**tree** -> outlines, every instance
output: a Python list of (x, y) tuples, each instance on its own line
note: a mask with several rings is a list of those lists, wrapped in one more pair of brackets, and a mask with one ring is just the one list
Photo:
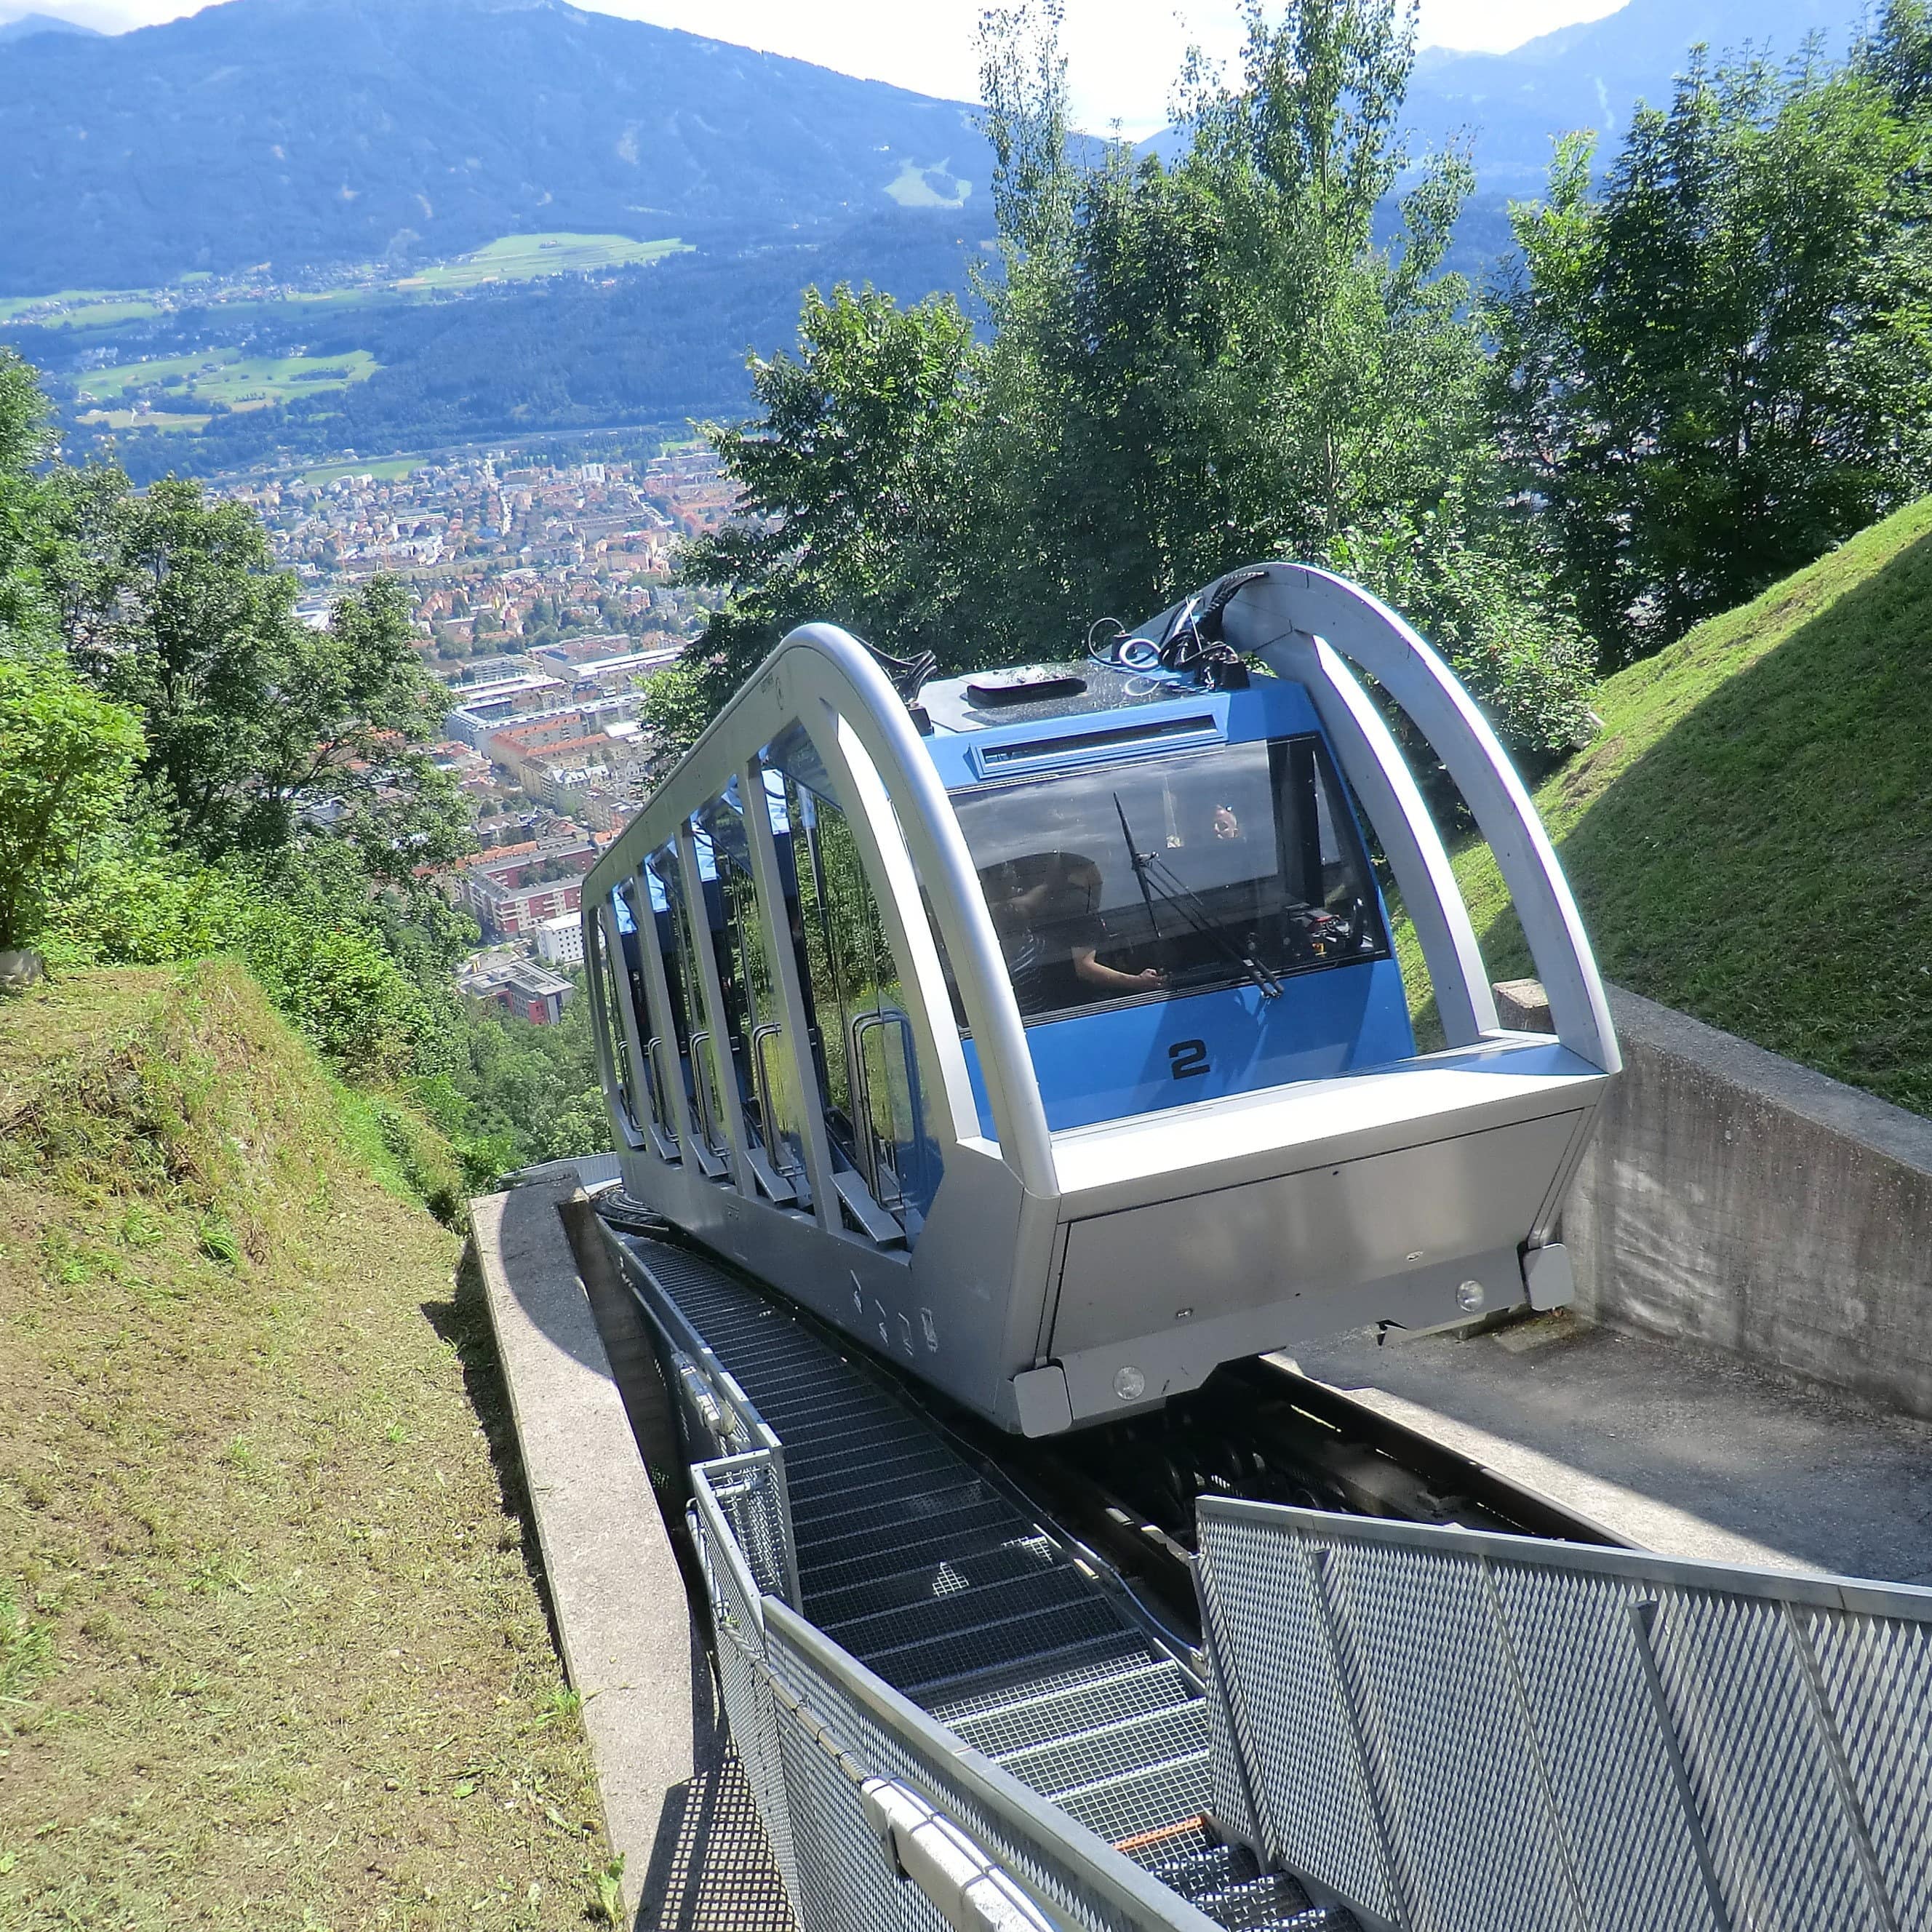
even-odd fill
[(145, 803), (163, 817), (172, 838), (205, 860), (278, 848), (293, 838), (304, 795), (324, 792), (350, 803), (350, 827), (375, 861), (390, 854), (389, 867), (451, 856), (460, 815), (418, 748), (436, 734), (442, 695), (415, 657), (406, 596), (394, 578), (379, 578), (337, 602), (326, 628), (313, 629), (296, 617), (295, 578), (274, 570), (265, 532), (247, 506), (206, 500), (197, 484), (170, 477), (137, 494), (120, 472), (99, 466), (56, 472), (40, 567), (72, 662), (104, 694), (138, 708), (148, 730), (140, 784)]
[(1282, 555), (1325, 562), (1376, 554), (1377, 538), (1458, 500), (1468, 524), (1490, 493), (1475, 484), (1494, 469), (1480, 404), (1484, 357), (1462, 278), (1441, 272), (1448, 236), (1471, 182), (1466, 159), (1433, 156), (1399, 202), (1396, 236), (1378, 244), (1375, 218), (1409, 160), (1395, 129), (1414, 51), (1414, 11), (1393, 0), (1291, 0), (1276, 22), (1250, 5), (1239, 86), (1184, 76), (1188, 149), (1172, 170), (1116, 152), (1101, 166), (1050, 181), (1040, 155), (1065, 118), (1058, 62), (988, 46), (985, 74), (997, 150), (1026, 159), (1027, 178), (1005, 181), (1007, 278), (994, 296), (993, 404), (981, 422), (1004, 447), (997, 551), (1034, 564), (1013, 628), (1034, 628), (1054, 603), (1053, 631), (1072, 640), (1102, 612), (1137, 618), (1238, 562)]
[(342, 831), (355, 842), (370, 872), (386, 880), (411, 876), (417, 866), (445, 864), (465, 849), (464, 817), (450, 782), (430, 765), (422, 747), (439, 735), (448, 701), (444, 689), (424, 673), (414, 650), (407, 596), (396, 578), (381, 575), (335, 601), (326, 629), (290, 623), (280, 631), (277, 653), (266, 665), (268, 683), (242, 842), (278, 846), (291, 837), (299, 800), (322, 791), (342, 800), (348, 810)]
[(1599, 196), (1591, 184), (1591, 141), (1580, 135), (1560, 143), (1544, 202), (1513, 211), (1522, 264), (1489, 307), (1498, 352), (1491, 396), (1522, 488), (1539, 506), (1562, 558), (1562, 577), (1612, 664), (1663, 644), (1704, 616), (1740, 602), (1932, 482), (1932, 346), (1926, 330), (1932, 244), (1924, 220), (1925, 110), (1913, 105), (1916, 5), (1897, 6), (1849, 70), (1827, 73), (1808, 59), (1782, 75), (1756, 62), (1711, 67), (1698, 49), (1667, 110), (1640, 108)]
[(22, 644), (29, 635), (43, 640), (51, 633), (52, 615), (41, 596), (32, 563), (44, 490), (33, 472), (46, 453), (48, 406), (31, 367), (11, 350), (0, 346), (0, 649)]
[(129, 708), (100, 699), (82, 686), (56, 654), (0, 655), (0, 950), (20, 947), (37, 935), (49, 904), (91, 836), (102, 830), (121, 807), (143, 745), (138, 719)]
[(706, 424), (704, 431), (753, 512), (682, 546), (678, 570), (684, 583), (727, 591), (691, 656), (713, 701), (728, 694), (796, 622), (825, 618), (904, 651), (940, 647), (959, 596), (959, 571), (969, 555), (961, 524), (971, 513), (960, 460), (962, 435), (971, 409), (972, 327), (951, 297), (938, 296), (903, 309), (890, 296), (839, 285), (828, 298), (812, 288), (804, 296), (797, 355), (753, 359), (750, 368), (762, 416), (740, 428)]
[(1096, 617), (1138, 621), (1238, 563), (1286, 555), (1343, 568), (1400, 603), (1441, 640), (1520, 751), (1542, 758), (1575, 743), (1586, 715), (1590, 653), (1549, 584), (1531, 529), (1507, 513), (1508, 487), (1483, 410), (1484, 351), (1461, 278), (1442, 272), (1447, 241), (1470, 180), (1466, 161), (1438, 157), (1402, 199), (1394, 243), (1378, 242), (1374, 220), (1407, 161), (1394, 131), (1414, 50), (1414, 10), (1395, 0), (1293, 0), (1272, 24), (1256, 0), (1238, 86), (1183, 75), (1189, 150), (1175, 166), (1070, 141), (1055, 8), (1016, 7), (987, 15), (982, 68), (1004, 274), (982, 287), (989, 327), (981, 342), (950, 302), (904, 310), (872, 295), (808, 298), (798, 356), (753, 365), (763, 416), (744, 429), (710, 432), (744, 496), (745, 514), (684, 553), (686, 578), (730, 592), (688, 656), (713, 704), (738, 682), (790, 622), (830, 616), (901, 656), (931, 649), (942, 667), (1076, 653)]

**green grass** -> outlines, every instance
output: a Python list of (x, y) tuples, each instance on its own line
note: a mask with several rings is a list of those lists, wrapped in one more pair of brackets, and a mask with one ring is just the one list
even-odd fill
[(221, 350), (130, 363), (88, 373), (79, 386), (80, 396), (98, 405), (112, 406), (135, 391), (178, 375), (185, 380), (171, 390), (172, 394), (243, 409), (343, 388), (370, 376), (379, 366), (369, 352), (360, 350), (326, 357), (242, 358), (232, 350)]
[(688, 250), (688, 245), (675, 239), (640, 242), (622, 236), (560, 232), (502, 237), (471, 254), (399, 280), (395, 286), (402, 290), (444, 290), (466, 289), (492, 282), (530, 280), (554, 274), (646, 264)]
[(392, 1097), (344, 1095), (237, 968), (219, 966), (80, 974), (0, 1004), (0, 1925), (9, 1932), (172, 1925), (502, 1928), (581, 1925), (608, 1862), (581, 1724), (551, 1645), (486, 1313), (458, 1243), (415, 1198), (450, 1166), (430, 1131)]
[[(1921, 1113), (1932, 1113), (1932, 498), (1868, 529), (1822, 559), (1605, 682), (1597, 704), (1603, 732), (1536, 793), (1606, 975), (1636, 991)], [(1479, 847), (1456, 860), (1490, 969), (1500, 978), (1532, 970), (1493, 860)]]
[(156, 292), (141, 290), (121, 291), (70, 290), (44, 296), (0, 298), (0, 322), (26, 320), (56, 327), (105, 327), (128, 320), (150, 318), (163, 312)]
[(76, 419), (90, 428), (118, 430), (139, 429), (172, 433), (196, 431), (203, 428), (212, 418), (209, 414), (160, 412), (145, 414), (132, 409), (110, 410), (98, 409), (86, 412)]
[(392, 481), (410, 475), (424, 464), (421, 457), (407, 457), (400, 458), (366, 461), (349, 461), (307, 470), (295, 480), (316, 485), (346, 476), (370, 475), (380, 480)]

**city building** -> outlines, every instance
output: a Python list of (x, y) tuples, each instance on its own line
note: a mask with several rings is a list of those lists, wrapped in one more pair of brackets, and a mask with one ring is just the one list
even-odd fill
[(506, 939), (532, 933), (542, 921), (577, 913), (580, 904), (580, 879), (594, 862), (606, 836), (579, 831), (571, 836), (486, 852), (468, 861), (460, 876), (463, 900), (488, 935)]
[(582, 964), (584, 956), (581, 922), (576, 915), (564, 915), (540, 922), (534, 931), (538, 958), (547, 966)]
[(484, 955), (466, 962), (458, 972), (458, 988), (472, 998), (494, 999), (507, 1012), (539, 1024), (556, 1023), (577, 989), (570, 980), (514, 952)]

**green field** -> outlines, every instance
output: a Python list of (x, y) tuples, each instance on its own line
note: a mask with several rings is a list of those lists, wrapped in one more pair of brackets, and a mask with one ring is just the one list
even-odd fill
[(210, 415), (172, 412), (143, 412), (131, 409), (100, 409), (86, 412), (76, 419), (89, 428), (121, 430), (135, 429), (170, 432), (190, 432), (203, 429), (212, 418)]
[(494, 282), (530, 280), (556, 274), (648, 264), (674, 254), (689, 251), (688, 245), (676, 239), (640, 242), (621, 236), (555, 233), (502, 237), (470, 255), (399, 280), (394, 286), (403, 290), (458, 290)]
[[(1535, 800), (1558, 850), (1606, 976), (1642, 994), (1920, 1113), (1932, 1113), (1932, 498), (1875, 525), (1745, 605), (1701, 625), (1669, 648), (1606, 680), (1596, 702), (1604, 727), (1595, 742), (1540, 785)], [(1486, 846), (1456, 859), (1490, 970), (1499, 978), (1531, 970), (1512, 910)]]
[(340, 462), (305, 471), (291, 480), (316, 486), (345, 476), (372, 476), (380, 481), (393, 481), (407, 476), (423, 466), (423, 460), (417, 456), (380, 460)]
[(129, 320), (149, 319), (164, 312), (154, 291), (66, 290), (50, 295), (0, 298), (0, 322), (19, 322), (62, 328), (93, 328), (111, 326)]
[(373, 374), (379, 365), (366, 350), (326, 357), (242, 358), (230, 350), (133, 362), (88, 373), (77, 392), (82, 400), (112, 410), (132, 392), (163, 383), (175, 394), (241, 409), (287, 401), (296, 397), (342, 389)]
[(42, 295), (0, 297), (0, 327), (9, 324), (78, 330), (104, 328), (206, 304), (228, 314), (299, 308), (304, 311), (354, 308), (386, 295), (424, 297), (552, 276), (650, 264), (690, 248), (676, 238), (639, 242), (621, 235), (558, 232), (501, 237), (476, 251), (398, 278), (373, 262), (348, 272), (359, 278), (345, 286), (315, 290), (284, 289), (255, 295), (244, 286), (225, 296), (216, 279), (205, 274), (189, 274), (168, 287), (128, 290), (69, 290)]

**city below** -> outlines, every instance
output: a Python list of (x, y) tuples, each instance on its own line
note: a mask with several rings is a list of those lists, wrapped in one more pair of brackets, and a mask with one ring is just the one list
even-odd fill
[[(574, 984), (560, 968), (580, 964), (580, 882), (598, 854), (635, 812), (652, 778), (659, 748), (640, 716), (647, 680), (671, 663), (704, 622), (704, 605), (672, 580), (673, 551), (680, 539), (714, 529), (731, 512), (734, 496), (710, 449), (692, 444), (640, 462), (548, 463), (505, 448), (400, 467), (230, 481), (217, 487), (260, 514), (280, 565), (298, 576), (304, 621), (322, 625), (334, 598), (380, 572), (396, 575), (410, 593), (421, 656), (450, 692), (443, 737), (431, 755), (467, 800), (478, 848), (445, 877), (448, 896), (478, 920), (484, 944), (458, 974), (464, 989), (541, 1024), (560, 1018)], [(311, 821), (328, 824), (340, 802), (320, 795), (307, 802)]]

